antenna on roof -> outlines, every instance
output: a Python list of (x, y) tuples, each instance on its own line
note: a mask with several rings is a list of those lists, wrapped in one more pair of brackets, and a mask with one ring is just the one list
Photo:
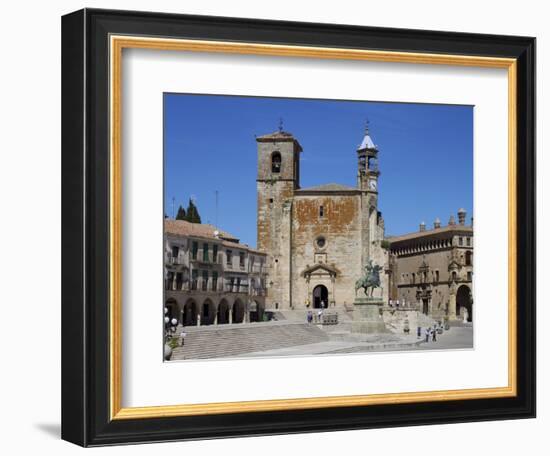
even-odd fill
[(175, 219), (175, 199), (176, 198), (172, 197), (172, 219)]

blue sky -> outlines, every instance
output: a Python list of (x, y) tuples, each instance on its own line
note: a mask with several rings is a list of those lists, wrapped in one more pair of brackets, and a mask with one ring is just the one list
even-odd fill
[[(445, 226), (451, 215), (464, 206), (470, 218), (473, 207), (473, 106), (460, 106), (417, 104), (201, 95), (164, 94), (165, 213), (172, 218), (172, 197), (176, 208), (181, 204), (186, 208), (190, 197), (195, 199), (203, 222), (216, 223), (251, 246), (256, 246), (256, 191), (257, 153), (255, 137), (276, 131), (282, 117), (284, 130), (293, 134), (305, 149), (301, 156), (301, 188), (332, 182), (356, 186), (357, 159), (355, 150), (362, 139), (367, 118), (372, 139), (379, 148), (379, 208), (383, 213), (387, 236), (417, 231), (420, 222), (425, 221), (429, 228), (437, 216)], [(215, 190), (218, 190), (218, 211), (216, 217)]]

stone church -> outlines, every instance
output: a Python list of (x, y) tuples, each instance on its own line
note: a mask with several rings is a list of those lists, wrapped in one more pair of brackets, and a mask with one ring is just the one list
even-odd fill
[[(278, 132), (256, 137), (258, 154), (257, 187), (257, 249), (267, 253), (268, 276), (266, 308), (273, 309), (351, 308), (355, 297), (354, 283), (362, 275), (364, 266), (370, 261), (384, 267), (388, 262), (388, 254), (384, 247), (384, 223), (378, 207), (378, 181), (380, 174), (377, 163), (378, 150), (367, 129), (357, 151), (357, 186), (353, 187), (332, 183), (306, 188), (300, 188), (300, 156), (303, 150), (296, 137), (280, 128)], [(374, 296), (382, 297), (387, 301), (388, 291), (387, 274), (381, 273), (381, 288), (376, 289)]]

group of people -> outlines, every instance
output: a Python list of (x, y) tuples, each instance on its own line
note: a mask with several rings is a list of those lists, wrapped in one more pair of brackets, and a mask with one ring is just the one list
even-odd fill
[[(437, 323), (432, 326), (428, 327), (426, 327), (424, 332), (425, 336), (425, 342), (429, 342), (431, 338), (432, 343), (437, 341), (437, 335), (438, 333), (442, 333), (442, 329), (443, 329), (442, 325)], [(417, 335), (420, 339), (421, 335), (421, 327), (418, 327)]]
[[(314, 318), (314, 314), (312, 310), (308, 310), (306, 317), (307, 324), (308, 323), (313, 323)], [(323, 308), (319, 308), (316, 314), (317, 319), (316, 320), (317, 323), (321, 323), (323, 318)]]

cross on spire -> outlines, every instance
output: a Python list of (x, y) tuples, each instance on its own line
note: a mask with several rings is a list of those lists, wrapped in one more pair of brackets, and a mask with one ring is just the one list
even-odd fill
[(280, 133), (283, 132), (283, 120), (281, 116), (279, 119), (279, 124), (278, 129)]
[(367, 117), (365, 124), (365, 134), (369, 135), (369, 126), (370, 122), (368, 118)]

